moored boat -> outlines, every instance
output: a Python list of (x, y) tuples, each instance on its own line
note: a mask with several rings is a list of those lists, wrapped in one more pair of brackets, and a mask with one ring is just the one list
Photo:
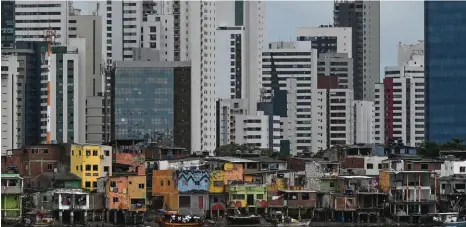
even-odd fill
[(440, 213), (432, 214), (433, 218), (433, 220), (439, 223), (440, 223), (441, 226), (458, 227), (466, 227), (466, 221), (465, 217), (459, 217), (459, 213), (457, 212), (450, 212), (448, 213)]
[(240, 211), (236, 208), (229, 208), (227, 211), (228, 214), (226, 218), (229, 225), (252, 225), (261, 224), (261, 216), (255, 215), (242, 215)]
[(160, 227), (200, 227), (204, 225), (204, 220), (200, 217), (196, 216), (184, 215), (186, 216), (174, 214), (168, 214), (168, 212), (160, 223)]

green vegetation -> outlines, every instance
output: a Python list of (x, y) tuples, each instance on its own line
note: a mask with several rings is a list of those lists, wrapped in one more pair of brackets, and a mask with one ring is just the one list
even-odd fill
[(425, 142), (417, 149), (417, 153), (422, 156), (426, 158), (435, 158), (439, 157), (441, 149), (442, 150), (466, 150), (466, 143), (465, 145), (466, 140), (462, 139), (454, 139), (444, 144), (440, 144), (433, 142)]

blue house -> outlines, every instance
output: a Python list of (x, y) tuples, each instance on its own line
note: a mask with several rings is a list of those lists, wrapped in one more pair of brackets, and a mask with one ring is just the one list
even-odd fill
[(182, 170), (184, 171), (179, 171), (177, 176), (178, 184), (178, 189), (180, 193), (195, 191), (200, 192), (200, 191), (204, 191), (208, 192), (210, 184), (209, 179), (209, 171), (203, 170)]

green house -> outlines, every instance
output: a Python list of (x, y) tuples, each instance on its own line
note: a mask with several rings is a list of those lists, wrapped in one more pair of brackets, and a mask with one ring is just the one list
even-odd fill
[(244, 208), (249, 207), (257, 207), (264, 208), (262, 204), (267, 200), (267, 189), (266, 185), (260, 184), (254, 184), (246, 183), (244, 184), (231, 184), (229, 187), (229, 203), (230, 207)]
[(34, 187), (40, 189), (47, 190), (51, 188), (56, 188), (77, 189), (81, 189), (81, 178), (72, 173), (68, 172), (64, 173), (44, 172), (35, 177), (31, 179), (31, 183), (35, 184)]
[(21, 218), (22, 195), (23, 193), (23, 178), (21, 178), (19, 174), (1, 174), (1, 186), (2, 184), (1, 193), (1, 206), (2, 218), (9, 219), (17, 219)]

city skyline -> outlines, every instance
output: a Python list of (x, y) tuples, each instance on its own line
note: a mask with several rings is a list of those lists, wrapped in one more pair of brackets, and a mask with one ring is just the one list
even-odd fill
[[(380, 8), (381, 19), (380, 52), (380, 79), (383, 79), (383, 72), (385, 67), (390, 66), (395, 66), (397, 63), (397, 47), (398, 43), (407, 44), (415, 43), (419, 40), (423, 40), (424, 30), (423, 1), (381, 1)], [(266, 43), (277, 41), (285, 41), (296, 40), (296, 28), (301, 27), (313, 27), (325, 24), (333, 24), (333, 5), (334, 1), (266, 1), (266, 34), (265, 39)], [(82, 9), (82, 15), (91, 14), (95, 7), (95, 2), (85, 1), (74, 1), (76, 7)]]

